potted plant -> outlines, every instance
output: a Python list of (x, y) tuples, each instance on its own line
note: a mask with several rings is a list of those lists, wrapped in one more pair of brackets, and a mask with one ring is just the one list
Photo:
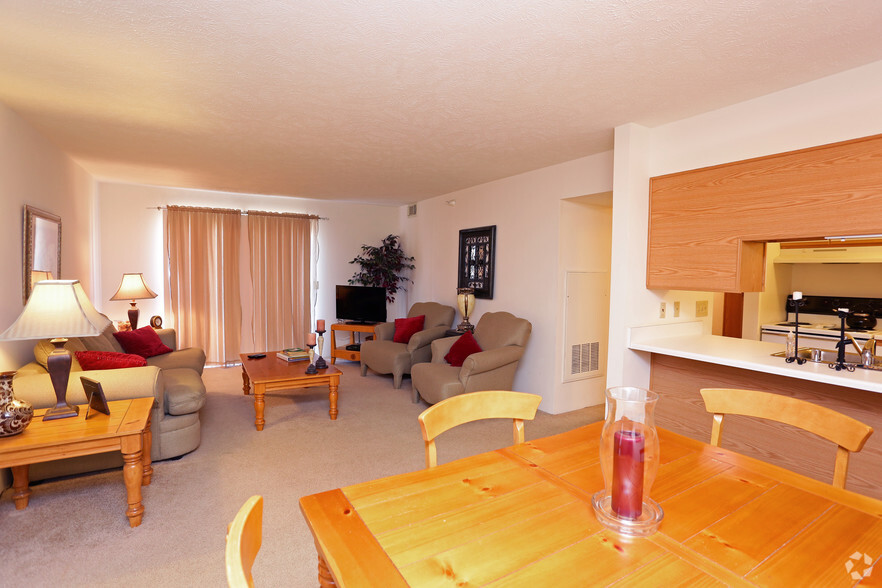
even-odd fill
[(382, 242), (380, 246), (361, 245), (362, 253), (348, 263), (357, 264), (362, 268), (349, 280), (349, 284), (359, 284), (367, 286), (376, 286), (385, 288), (387, 302), (394, 302), (395, 296), (399, 289), (405, 290), (401, 283), (411, 280), (401, 274), (406, 269), (412, 270), (415, 266), (411, 263), (415, 258), (407, 256), (401, 248), (399, 236), (389, 234)]

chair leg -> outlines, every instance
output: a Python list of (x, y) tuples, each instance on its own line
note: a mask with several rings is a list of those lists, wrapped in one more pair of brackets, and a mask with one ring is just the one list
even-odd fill
[(368, 367), (367, 366), (366, 364), (362, 362), (360, 365), (361, 375), (362, 377), (366, 376)]
[(399, 373), (393, 373), (393, 387), (396, 389), (400, 389), (402, 384), (403, 374)]
[(420, 397), (419, 393), (416, 388), (413, 388), (413, 403), (419, 403), (420, 401)]

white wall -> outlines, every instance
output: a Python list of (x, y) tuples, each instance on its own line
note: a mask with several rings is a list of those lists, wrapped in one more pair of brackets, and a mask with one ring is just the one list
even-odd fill
[[(156, 299), (137, 301), (141, 312), (140, 324), (146, 324), (144, 318), (156, 314), (165, 316), (162, 211), (156, 210), (158, 206), (175, 205), (246, 209), (313, 214), (330, 219), (319, 221), (319, 251), (318, 274), (319, 287), (315, 316), (333, 322), (335, 318), (335, 284), (345, 284), (355, 272), (357, 266), (347, 263), (358, 255), (362, 244), (378, 244), (387, 234), (398, 232), (399, 208), (393, 207), (271, 196), (205, 191), (102, 182), (98, 187), (99, 240), (100, 294), (95, 303), (114, 320), (125, 320), (128, 303), (124, 301), (108, 301), (115, 291), (124, 272), (143, 272), (148, 285), (159, 295)], [(389, 308), (389, 317), (402, 316), (405, 302), (400, 298)], [(250, 300), (243, 300), (243, 322), (250, 326)], [(243, 330), (243, 350), (250, 345), (250, 336)], [(242, 271), (248, 272), (247, 261)]]
[[(544, 398), (541, 409), (551, 413), (555, 393), (561, 384), (557, 360), (562, 312), (559, 279), (560, 252), (559, 247), (560, 199), (607, 192), (611, 189), (611, 153), (603, 153), (507, 178), (419, 202), (417, 216), (402, 218), (402, 232), (408, 253), (415, 256), (414, 284), (408, 295), (408, 302), (431, 300), (455, 306), (458, 242), (459, 230), (490, 225), (497, 225), (496, 273), (493, 300), (478, 299), (472, 322), (476, 324), (484, 312), (504, 310), (529, 320), (533, 326), (532, 335), (514, 383), (514, 389), (541, 394)], [(448, 200), (455, 200), (455, 206), (448, 205)]]
[[(647, 221), (648, 177), (882, 133), (882, 61), (756, 99), (652, 129), (630, 124), (616, 130), (613, 236), (614, 241), (610, 344), (611, 348), (610, 386), (622, 382), (644, 386), (649, 384), (645, 355), (626, 350), (628, 326), (657, 322), (658, 301), (672, 295), (668, 292), (653, 292), (645, 289), (646, 222)], [(617, 348), (621, 350), (621, 357), (614, 357)]]
[[(0, 212), (0, 274), (3, 278), (0, 288), (0, 332), (11, 325), (22, 311), (23, 221), (24, 206), (29, 205), (62, 217), (62, 266), (60, 279), (79, 279), (88, 295), (93, 298), (91, 254), (92, 202), (94, 183), (90, 176), (10, 109), (0, 103)], [(12, 371), (33, 360), (33, 341), (0, 342), (0, 371)]]

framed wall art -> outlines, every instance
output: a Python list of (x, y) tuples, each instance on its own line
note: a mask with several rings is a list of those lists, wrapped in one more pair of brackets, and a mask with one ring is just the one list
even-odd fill
[(38, 281), (46, 279), (61, 279), (61, 218), (47, 212), (26, 205), (24, 209), (23, 246), (23, 302), (27, 302), (34, 284)]
[(476, 298), (487, 299), (493, 299), (493, 288), (495, 273), (495, 243), (496, 225), (460, 230), (459, 239), (458, 288), (474, 287)]

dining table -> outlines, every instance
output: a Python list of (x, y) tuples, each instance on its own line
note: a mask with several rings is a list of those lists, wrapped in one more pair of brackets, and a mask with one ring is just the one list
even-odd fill
[(604, 488), (599, 452), (603, 421), (521, 444), (445, 463), (433, 468), (395, 475), (302, 497), (299, 505), (314, 537), (318, 558), (318, 584), (322, 587), (545, 587), (700, 585), (704, 586), (882, 586), (882, 501), (839, 488), (759, 460), (658, 428), (660, 447), (658, 472), (649, 494), (665, 512), (657, 532), (643, 538), (620, 534), (603, 526), (595, 516), (591, 495)]

